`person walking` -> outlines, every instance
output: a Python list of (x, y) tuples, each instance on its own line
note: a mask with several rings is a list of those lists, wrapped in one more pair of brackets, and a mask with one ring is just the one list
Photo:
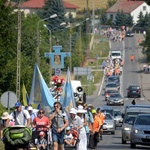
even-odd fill
[(23, 110), (22, 107), (21, 103), (19, 101), (15, 103), (15, 112), (14, 110), (11, 114), (12, 119), (14, 119), (15, 123), (15, 125), (23, 125), (27, 127), (31, 126), (30, 125), (30, 121), (31, 123), (30, 119), (30, 115), (28, 111), (27, 110)]
[(134, 60), (134, 57), (133, 53), (130, 57), (131, 62), (135, 61)]
[(63, 150), (64, 148), (64, 141), (65, 129), (69, 124), (68, 117), (66, 113), (62, 110), (62, 107), (60, 103), (59, 102), (55, 102), (54, 105), (54, 111), (51, 112), (50, 116), (49, 118), (51, 122), (52, 120), (52, 139), (54, 147), (54, 150)]
[(134, 98), (131, 103), (132, 105), (136, 105), (136, 99)]

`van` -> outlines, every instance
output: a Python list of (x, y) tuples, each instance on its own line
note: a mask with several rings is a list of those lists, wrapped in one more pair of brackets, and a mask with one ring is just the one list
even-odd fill
[(150, 113), (150, 106), (146, 105), (128, 105), (125, 107), (125, 111), (123, 117), (123, 121), (121, 133), (122, 133), (122, 144), (126, 144), (127, 141), (130, 141), (130, 134), (131, 128), (132, 126), (130, 122), (134, 122), (134, 121), (138, 115), (139, 114), (145, 114)]
[(115, 59), (122, 59), (122, 52), (119, 50), (114, 50), (110, 51), (110, 57), (112, 60)]

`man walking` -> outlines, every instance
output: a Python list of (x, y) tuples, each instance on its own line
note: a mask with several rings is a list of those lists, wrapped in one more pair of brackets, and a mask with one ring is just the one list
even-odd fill
[(69, 123), (68, 120), (67, 114), (63, 111), (60, 103), (59, 102), (55, 102), (54, 105), (54, 109), (56, 110), (52, 111), (52, 113), (50, 115), (50, 121), (52, 121), (52, 138), (54, 146), (54, 150), (63, 150), (64, 144), (63, 146), (64, 142), (65, 128), (67, 127)]

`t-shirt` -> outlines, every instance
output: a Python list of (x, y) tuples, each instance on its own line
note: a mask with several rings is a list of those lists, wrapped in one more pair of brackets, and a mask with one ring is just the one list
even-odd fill
[(83, 126), (83, 123), (80, 117), (76, 115), (74, 119), (71, 119), (70, 117), (70, 126), (73, 128), (80, 127), (78, 126)]
[(44, 144), (45, 146), (47, 143), (47, 141), (44, 137), (43, 139), (39, 138), (38, 138), (36, 142), (36, 145)]
[(27, 123), (27, 119), (30, 119), (30, 115), (28, 111), (27, 110), (23, 110), (20, 112), (19, 112), (15, 110), (15, 114), (13, 111), (11, 114), (12, 117), (15, 121), (15, 125), (26, 125)]
[[(100, 127), (100, 122), (101, 122), (99, 117), (97, 116), (95, 116), (94, 121), (94, 131), (98, 132), (98, 131)], [(92, 130), (92, 124), (90, 127), (90, 130)]]
[[(64, 111), (60, 111), (59, 113), (55, 115), (55, 116), (52, 120), (52, 128), (57, 129), (55, 128), (60, 128), (64, 126), (66, 120), (68, 120), (68, 116), (67, 115)], [(51, 116), (54, 112), (51, 112), (50, 115)]]
[(67, 135), (67, 133), (64, 137), (64, 139), (70, 142), (71, 139), (73, 139), (73, 135), (71, 134)]
[(86, 133), (89, 133), (89, 124), (94, 122), (94, 120), (91, 112), (89, 111), (88, 110), (85, 114), (86, 119), (87, 121), (87, 125), (85, 127)]
[(36, 117), (34, 118), (33, 123), (36, 127), (36, 131), (46, 131), (47, 129), (47, 127), (45, 126), (49, 125), (49, 118), (45, 116), (41, 117), (43, 118)]

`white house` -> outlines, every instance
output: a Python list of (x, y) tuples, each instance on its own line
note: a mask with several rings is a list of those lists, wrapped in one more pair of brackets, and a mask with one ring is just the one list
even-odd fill
[(134, 24), (136, 24), (138, 20), (139, 13), (142, 12), (144, 16), (147, 13), (145, 12), (150, 13), (150, 6), (148, 5), (147, 4), (147, 3), (143, 1), (129, 0), (121, 0), (117, 2), (111, 7), (106, 11), (107, 16), (108, 20), (110, 18), (112, 18), (113, 22), (115, 19), (116, 13), (117, 13), (119, 9), (119, 11), (123, 11), (123, 13), (127, 14), (131, 14), (132, 18), (133, 16), (133, 20)]
[[(24, 11), (25, 16), (28, 14), (36, 14), (38, 10), (39, 11), (45, 4), (45, 0), (30, 0), (25, 2), (24, 2), (20, 4), (20, 9), (23, 13)], [(74, 19), (76, 16), (76, 9), (79, 8), (79, 7), (65, 1), (63, 1), (64, 8), (66, 9), (66, 13), (65, 16), (68, 16), (69, 13), (71, 13)], [(18, 9), (15, 9), (15, 11), (18, 11)]]

